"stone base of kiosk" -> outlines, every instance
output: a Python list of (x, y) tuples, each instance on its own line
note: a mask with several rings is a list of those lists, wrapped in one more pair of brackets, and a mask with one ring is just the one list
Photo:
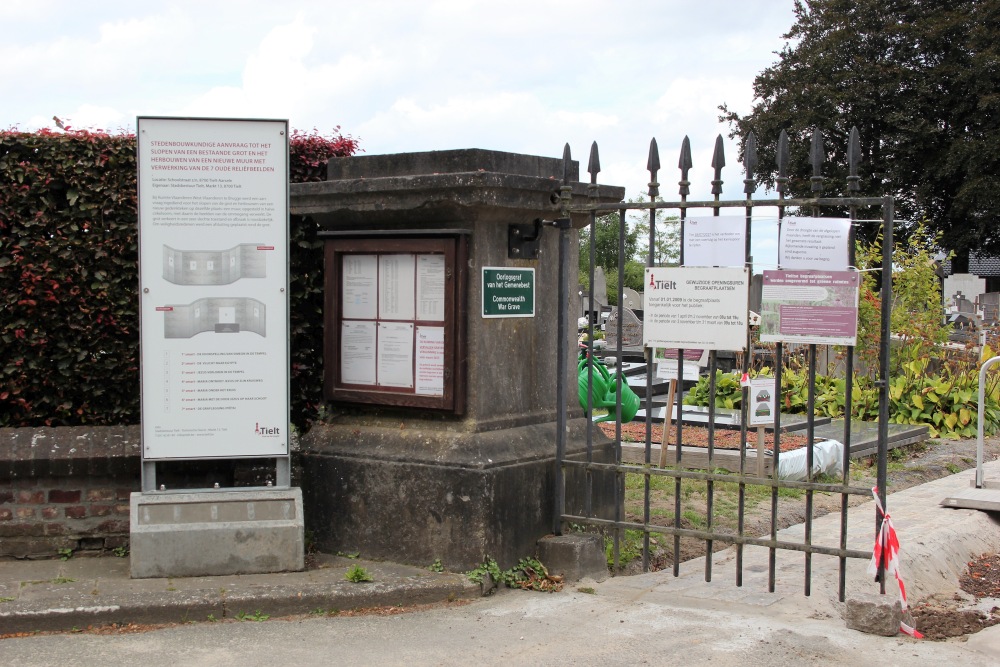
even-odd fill
[[(548, 423), (482, 432), (453, 431), (417, 427), (411, 422), (404, 429), (337, 422), (315, 425), (302, 440), (303, 488), (309, 511), (308, 526), (321, 552), (358, 552), (367, 558), (386, 559), (417, 565), (429, 565), (438, 559), (449, 570), (466, 571), (493, 557), (503, 569), (514, 565), (521, 558), (534, 555), (538, 538), (552, 532), (555, 489), (555, 423)], [(592, 516), (613, 519), (613, 474), (593, 471)], [(584, 511), (586, 474), (581, 468), (567, 467), (565, 480), (567, 512), (582, 515)], [(569, 421), (568, 457), (586, 461), (586, 418)], [(593, 462), (614, 462), (613, 444), (595, 428)]]
[(298, 487), (242, 491), (225, 491), (132, 493), (130, 501), (130, 573), (132, 578), (183, 577), (300, 571), (304, 569), (304, 528), (301, 491)]

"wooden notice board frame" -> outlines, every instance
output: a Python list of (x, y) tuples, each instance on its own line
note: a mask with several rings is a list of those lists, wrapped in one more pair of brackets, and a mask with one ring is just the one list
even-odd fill
[[(439, 410), (455, 414), (464, 414), (466, 403), (465, 369), (468, 236), (451, 230), (410, 234), (399, 232), (368, 235), (325, 233), (324, 398), (329, 401)], [(421, 299), (421, 285), (432, 283), (432, 298)], [(423, 333), (433, 337), (430, 354), (421, 342)], [(391, 350), (384, 345), (394, 335)], [(407, 339), (411, 345), (407, 362)], [(392, 355), (393, 363), (385, 362)], [(407, 387), (407, 372), (411, 381)]]

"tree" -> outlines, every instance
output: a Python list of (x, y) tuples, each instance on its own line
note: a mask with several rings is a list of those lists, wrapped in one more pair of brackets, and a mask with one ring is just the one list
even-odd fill
[[(851, 126), (857, 126), (861, 140), (861, 188), (864, 196), (894, 195), (897, 219), (928, 219), (931, 230), (941, 232), (941, 244), (956, 252), (955, 267), (961, 271), (970, 250), (1000, 254), (1000, 226), (993, 223), (1000, 217), (1000, 165), (1000, 0), (795, 0), (795, 19), (776, 63), (759, 74), (754, 81), (755, 104), (745, 117), (722, 105), (720, 119), (730, 123), (733, 136), (744, 137), (753, 130), (761, 157), (774, 154), (779, 132), (786, 129), (790, 140), (790, 196), (810, 195), (809, 136), (816, 127), (826, 136), (825, 194), (846, 194), (846, 152)], [(756, 175), (768, 188), (775, 185), (776, 169), (773, 159), (760, 159)], [(875, 238), (875, 224), (861, 230), (868, 240)]]

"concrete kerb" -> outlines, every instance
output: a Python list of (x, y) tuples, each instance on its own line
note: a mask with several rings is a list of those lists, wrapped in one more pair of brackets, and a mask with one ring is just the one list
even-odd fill
[[(480, 597), (480, 589), (463, 574), (430, 572), (424, 569), (394, 564), (318, 555), (318, 567), (303, 572), (136, 580), (128, 578), (128, 559), (96, 558), (65, 561), (0, 561), (0, 590), (5, 591), (0, 606), (0, 634), (46, 631), (62, 631), (116, 623), (165, 624), (252, 617), (258, 613), (274, 617), (313, 613), (327, 613), (383, 606), (408, 606)], [(346, 570), (356, 564), (372, 574), (373, 582), (356, 584), (345, 579)]]

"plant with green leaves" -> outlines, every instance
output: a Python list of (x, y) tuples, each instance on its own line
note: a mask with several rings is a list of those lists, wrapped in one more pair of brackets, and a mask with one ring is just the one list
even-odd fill
[(374, 581), (372, 575), (364, 568), (358, 565), (352, 565), (347, 571), (345, 575), (345, 579), (353, 583), (357, 583), (370, 582)]

